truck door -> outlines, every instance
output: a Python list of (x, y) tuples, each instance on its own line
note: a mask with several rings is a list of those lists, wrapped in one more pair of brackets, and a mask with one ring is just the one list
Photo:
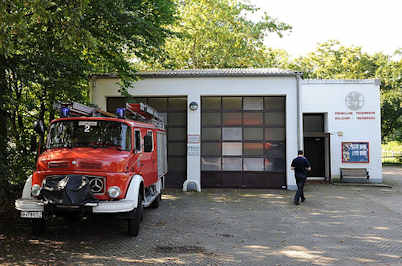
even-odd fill
[(142, 152), (141, 137), (140, 129), (136, 128), (134, 129), (133, 130), (134, 134), (133, 149), (134, 156), (132, 161), (130, 161), (130, 171), (135, 172), (137, 173), (135, 174), (141, 174), (142, 170), (141, 161)]
[(152, 162), (152, 174), (151, 172), (153, 183), (157, 182), (158, 178), (157, 152), (157, 144), (156, 131), (154, 130), (150, 131), (147, 132), (149, 133), (147, 134), (152, 135), (152, 156), (151, 154)]
[(143, 166), (143, 175), (145, 186), (149, 186), (157, 181), (156, 174), (156, 153), (154, 150), (154, 138), (152, 130), (149, 129), (145, 132), (144, 137), (144, 146), (143, 153), (141, 157), (141, 162)]

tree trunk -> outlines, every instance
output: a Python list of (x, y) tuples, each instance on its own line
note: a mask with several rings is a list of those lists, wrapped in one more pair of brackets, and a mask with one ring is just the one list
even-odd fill
[(6, 68), (7, 64), (5, 56), (0, 55), (0, 126), (0, 186), (0, 201), (7, 198), (7, 194), (9, 182), (8, 177), (9, 177), (8, 170), (9, 168), (7, 163), (8, 161), (7, 149), (8, 139), (8, 113), (6, 109), (8, 85), (6, 78)]

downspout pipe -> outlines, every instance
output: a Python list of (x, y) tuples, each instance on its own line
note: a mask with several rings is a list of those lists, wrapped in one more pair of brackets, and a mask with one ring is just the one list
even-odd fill
[(302, 133), (303, 127), (301, 101), (301, 84), (300, 86), (301, 80), (302, 72), (295, 72), (296, 76), (296, 80), (297, 98), (297, 142), (298, 150), (303, 150), (303, 135)]

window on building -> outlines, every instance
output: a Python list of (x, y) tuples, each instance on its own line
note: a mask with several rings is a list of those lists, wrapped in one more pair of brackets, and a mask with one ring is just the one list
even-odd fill
[(324, 118), (323, 114), (304, 114), (303, 117), (303, 131), (306, 132), (324, 132)]

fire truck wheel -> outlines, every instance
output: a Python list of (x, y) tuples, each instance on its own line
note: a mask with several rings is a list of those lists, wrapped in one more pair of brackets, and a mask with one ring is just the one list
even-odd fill
[(38, 236), (44, 232), (46, 227), (45, 221), (42, 217), (42, 219), (33, 219), (31, 220), (32, 230), (32, 234), (36, 236)]
[(140, 194), (139, 193), (138, 204), (137, 208), (132, 211), (133, 213), (132, 218), (128, 219), (128, 234), (131, 236), (137, 236), (139, 232), (140, 226), (141, 221), (143, 216), (143, 211), (142, 198)]
[(153, 208), (158, 208), (160, 203), (161, 197), (161, 192), (155, 199), (152, 203), (151, 206)]

